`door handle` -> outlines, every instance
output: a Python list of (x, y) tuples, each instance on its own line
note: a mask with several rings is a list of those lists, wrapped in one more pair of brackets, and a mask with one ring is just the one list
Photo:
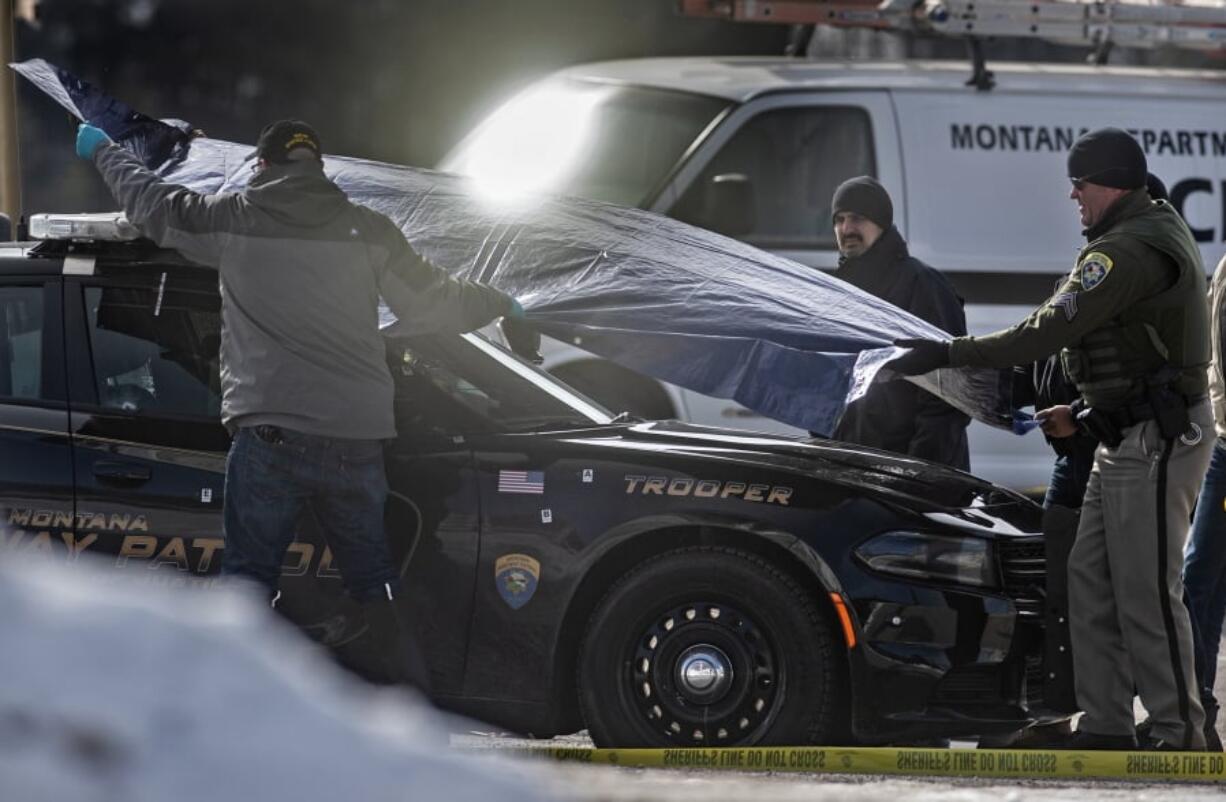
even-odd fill
[(131, 482), (145, 482), (151, 478), (151, 471), (148, 467), (130, 462), (98, 461), (93, 464), (93, 473), (97, 478), (114, 481)]

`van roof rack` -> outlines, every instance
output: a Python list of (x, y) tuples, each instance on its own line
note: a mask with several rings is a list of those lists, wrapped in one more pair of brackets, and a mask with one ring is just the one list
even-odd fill
[(1090, 46), (1090, 62), (1104, 65), (1113, 47), (1140, 48), (1168, 47), (1202, 51), (1226, 51), (1226, 7), (1172, 3), (1152, 4), (1111, 0), (881, 0), (678, 0), (678, 10), (683, 16), (724, 19), (729, 21), (862, 28), (966, 39), (975, 71), (968, 84), (985, 91), (995, 85), (991, 72), (987, 70), (981, 43), (983, 37), (1010, 37), (1036, 39), (1058, 44)]

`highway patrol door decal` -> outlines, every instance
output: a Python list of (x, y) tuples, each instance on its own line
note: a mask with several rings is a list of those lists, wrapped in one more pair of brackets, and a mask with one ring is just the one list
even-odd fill
[(540, 562), (525, 554), (512, 553), (498, 557), (494, 565), (496, 585), (500, 596), (512, 609), (518, 610), (530, 601), (537, 587), (540, 574)]

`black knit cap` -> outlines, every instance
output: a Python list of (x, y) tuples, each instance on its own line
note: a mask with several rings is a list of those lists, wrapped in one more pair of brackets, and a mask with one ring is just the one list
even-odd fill
[(314, 152), (317, 159), (322, 159), (322, 150), (319, 136), (313, 127), (303, 121), (295, 120), (280, 120), (266, 126), (261, 132), (256, 149), (250, 156), (258, 157), (270, 163), (289, 163), (289, 152), (299, 148), (306, 148)]
[(1138, 189), (1146, 186), (1148, 172), (1146, 159), (1142, 148), (1132, 136), (1119, 128), (1104, 128), (1084, 134), (1074, 144), (1068, 155), (1068, 175), (1072, 179), (1107, 187), (1123, 189)]
[(835, 190), (832, 200), (832, 217), (840, 212), (849, 212), (857, 214), (872, 221), (884, 230), (888, 230), (892, 226), (893, 216), (893, 208), (891, 200), (886, 190), (875, 178), (868, 176), (859, 176), (845, 181)]

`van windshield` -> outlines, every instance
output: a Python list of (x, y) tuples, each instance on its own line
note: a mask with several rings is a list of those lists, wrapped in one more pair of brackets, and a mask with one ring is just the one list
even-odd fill
[(693, 142), (729, 104), (726, 100), (667, 90), (614, 86), (576, 80), (553, 80), (527, 89), (493, 113), (439, 165), (442, 170), (468, 175), (499, 193), (543, 192), (570, 195), (629, 206), (643, 206)]

